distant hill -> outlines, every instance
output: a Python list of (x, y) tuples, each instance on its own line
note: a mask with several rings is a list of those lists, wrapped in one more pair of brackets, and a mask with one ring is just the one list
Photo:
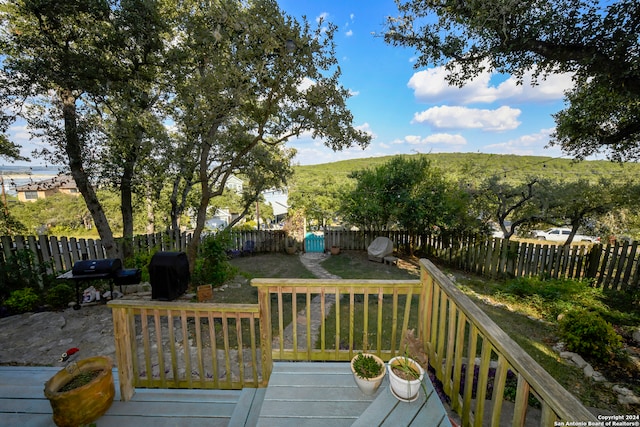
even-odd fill
[[(557, 180), (596, 179), (600, 177), (606, 177), (613, 180), (626, 182), (640, 178), (640, 163), (615, 163), (604, 160), (578, 162), (568, 159), (539, 156), (527, 156), (472, 153), (438, 153), (436, 154), (414, 154), (409, 156), (424, 156), (431, 160), (435, 166), (439, 167), (454, 178), (478, 179), (495, 174), (502, 174), (509, 179), (518, 180), (528, 177), (537, 177)], [(337, 183), (345, 180), (352, 171), (376, 167), (390, 160), (394, 156), (384, 156), (340, 161), (323, 164), (298, 166), (294, 167), (295, 179), (298, 183), (320, 180), (327, 176), (333, 176)]]

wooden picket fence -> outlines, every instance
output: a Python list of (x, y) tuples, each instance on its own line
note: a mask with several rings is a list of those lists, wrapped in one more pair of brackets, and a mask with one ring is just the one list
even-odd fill
[[(436, 235), (430, 236), (418, 236), (412, 243), (409, 233), (402, 231), (361, 231), (333, 230), (324, 232), (324, 246), (327, 253), (333, 245), (345, 250), (366, 251), (370, 243), (377, 237), (387, 237), (393, 241), (397, 251), (407, 253), (410, 244), (421, 250), (424, 255), (454, 268), (495, 279), (541, 276), (555, 278), (594, 279), (596, 286), (616, 290), (634, 290), (640, 288), (640, 252), (638, 242), (616, 242), (605, 245), (577, 244), (566, 246), (556, 245), (543, 241), (510, 241), (473, 235), (457, 236)], [(49, 274), (70, 270), (76, 261), (84, 259), (105, 259), (106, 255), (99, 239), (89, 239), (48, 236), (1, 236), (0, 241), (0, 264), (4, 264), (9, 257), (21, 250), (29, 250), (33, 255), (34, 269), (44, 266)], [(287, 245), (287, 234), (279, 230), (232, 231), (225, 240), (229, 254), (241, 254), (249, 241), (256, 252), (284, 252)], [(134, 237), (131, 243), (135, 252), (151, 254), (157, 251), (184, 251), (192, 235), (188, 233), (158, 233)], [(298, 248), (304, 248), (304, 242), (298, 242)]]

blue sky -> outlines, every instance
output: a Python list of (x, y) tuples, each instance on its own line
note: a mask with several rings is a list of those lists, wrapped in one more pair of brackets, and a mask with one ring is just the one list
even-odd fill
[[(539, 155), (559, 157), (563, 154), (558, 147), (545, 148), (554, 127), (553, 114), (563, 108), (563, 92), (571, 86), (571, 79), (567, 76), (553, 76), (534, 88), (528, 84), (516, 86), (509, 76), (483, 74), (463, 88), (449, 87), (444, 80), (445, 72), (440, 68), (415, 69), (413, 63), (416, 51), (386, 45), (381, 37), (372, 35), (383, 32), (385, 17), (398, 14), (393, 0), (330, 0), (324, 1), (302, 0), (280, 0), (279, 4), (284, 12), (298, 19), (304, 15), (314, 24), (321, 17), (337, 25), (338, 29), (335, 39), (337, 55), (342, 72), (341, 84), (354, 94), (347, 103), (354, 116), (354, 125), (372, 134), (372, 141), (366, 150), (356, 147), (337, 152), (325, 147), (321, 141), (305, 136), (287, 144), (298, 151), (295, 161), (300, 164), (317, 164), (347, 159), (399, 154), (451, 152), (476, 152), (502, 154)], [(23, 123), (16, 123), (10, 130), (13, 141), (23, 146), (22, 154), (28, 156), (37, 142), (31, 141)]]
[(368, 149), (353, 148), (336, 152), (324, 147), (321, 141), (314, 141), (307, 137), (288, 143), (298, 150), (297, 161), (301, 164), (315, 164), (347, 159), (385, 155), (439, 152), (476, 152), (502, 154), (538, 155), (557, 157), (563, 155), (558, 147), (545, 148), (555, 125), (551, 115), (564, 108), (563, 92), (572, 86), (570, 76), (553, 76), (534, 88), (527, 84), (518, 86), (507, 76), (484, 74), (463, 88), (449, 87), (444, 80), (445, 72), (442, 68), (415, 69), (412, 63), (417, 53), (413, 50), (389, 46), (378, 36), (384, 29), (385, 16), (398, 15), (394, 0), (370, 0), (366, 1), (342, 0), (315, 1), (309, 0), (279, 0), (283, 12), (298, 18), (304, 15), (313, 23), (321, 16), (338, 26), (336, 37), (337, 55), (342, 72), (341, 84), (354, 94), (347, 103), (354, 116), (354, 125), (371, 133), (373, 138)]

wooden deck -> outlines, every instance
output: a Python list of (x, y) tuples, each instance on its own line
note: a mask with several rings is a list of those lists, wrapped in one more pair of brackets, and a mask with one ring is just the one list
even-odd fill
[[(97, 427), (119, 427), (150, 426), (159, 427), (170, 426), (191, 427), (210, 426), (214, 427), (255, 425), (264, 393), (267, 389), (218, 390), (137, 389), (133, 399), (127, 402), (121, 402), (116, 369), (114, 375), (116, 394), (114, 401), (107, 413), (96, 422)], [(0, 366), (0, 427), (55, 427), (52, 418), (52, 409), (43, 392), (45, 382), (61, 368), (37, 367), (12, 367)]]
[[(392, 396), (386, 379), (375, 396), (366, 396), (361, 393), (353, 380), (348, 363), (276, 362), (268, 389), (214, 390), (137, 389), (133, 399), (127, 402), (121, 402), (115, 369), (116, 398), (107, 413), (96, 422), (97, 427), (123, 427), (149, 425), (158, 426), (255, 426), (266, 427), (307, 426), (404, 426), (450, 426), (446, 413), (430, 382), (426, 379), (427, 399), (422, 395), (416, 402), (408, 403), (400, 402)], [(51, 408), (43, 393), (44, 383), (60, 368), (38, 367), (12, 367), (0, 366), (0, 427), (54, 427)]]
[(257, 427), (275, 427), (358, 426), (362, 427), (389, 426), (395, 427), (406, 426), (430, 427), (434, 426), (451, 427), (447, 414), (428, 377), (424, 381), (427, 394), (426, 400), (421, 389), (419, 398), (415, 402), (407, 403), (401, 402), (394, 397), (389, 390), (388, 375), (375, 395), (367, 396), (360, 392), (354, 380), (348, 363), (286, 362), (274, 362), (274, 367), (263, 402)]

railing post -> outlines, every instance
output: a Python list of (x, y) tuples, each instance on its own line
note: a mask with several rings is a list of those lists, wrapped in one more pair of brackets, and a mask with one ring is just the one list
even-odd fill
[(272, 342), (271, 319), (270, 297), (268, 287), (258, 287), (259, 323), (261, 352), (263, 372), (262, 382), (261, 386), (267, 386), (273, 367), (272, 352)]
[(127, 309), (123, 307), (115, 307), (116, 301), (107, 303), (112, 309), (117, 366), (120, 387), (121, 401), (128, 401), (132, 398), (135, 392), (135, 387), (133, 375), (133, 357), (130, 343), (132, 339), (130, 335), (131, 328), (128, 322)]

